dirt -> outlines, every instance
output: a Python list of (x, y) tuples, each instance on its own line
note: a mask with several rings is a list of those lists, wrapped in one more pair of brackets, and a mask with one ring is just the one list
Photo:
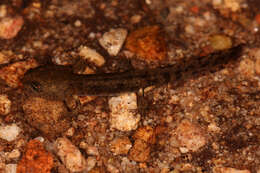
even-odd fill
[[(21, 130), (14, 140), (9, 141), (1, 136), (0, 143), (0, 171), (6, 172), (14, 166), (26, 172), (30, 167), (24, 161), (29, 153), (25, 151), (31, 140), (41, 141), (39, 153), (47, 153), (52, 162), (45, 171), (54, 173), (73, 172), (77, 166), (77, 172), (148, 172), (152, 173), (183, 172), (244, 172), (259, 173), (260, 169), (260, 101), (260, 72), (260, 13), (258, 0), (196, 0), (190, 1), (168, 0), (112, 0), (108, 1), (96, 0), (67, 0), (61, 1), (14, 0), (0, 2), (0, 25), (7, 28), (0, 30), (0, 93), (4, 96), (0, 103), (1, 114), (0, 119), (0, 133), (8, 124), (16, 124)], [(112, 54), (101, 45), (100, 41), (106, 32), (118, 28), (127, 30), (127, 37), (122, 44), (119, 52)], [(84, 59), (84, 53), (80, 52), (84, 46), (93, 49), (99, 54), (96, 59)], [(66, 147), (57, 145), (57, 139), (67, 141), (76, 153), (71, 150), (59, 151)], [(11, 152), (18, 149), (20, 155), (13, 157), (9, 156)], [(36, 157), (34, 168), (37, 173), (39, 161)], [(72, 161), (78, 157), (82, 160), (79, 164)], [(15, 22), (19, 18), (24, 22)], [(126, 91), (133, 94), (124, 95)]]

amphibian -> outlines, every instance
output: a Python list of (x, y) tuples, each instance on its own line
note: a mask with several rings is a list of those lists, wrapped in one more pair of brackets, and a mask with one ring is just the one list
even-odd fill
[(74, 74), (71, 68), (69, 67), (54, 65), (48, 65), (29, 70), (25, 75), (22, 81), (24, 88), (24, 93), (28, 96), (39, 95), (37, 96), (46, 97), (53, 99), (63, 100), (73, 95), (106, 95), (123, 92), (133, 91), (153, 85), (160, 85), (169, 82), (177, 82), (180, 80), (186, 80), (187, 78), (191, 78), (221, 69), (229, 62), (237, 59), (241, 50), (241, 46), (237, 46), (229, 50), (221, 52), (214, 53), (204, 57), (195, 57), (177, 64), (171, 66), (154, 69), (142, 70), (136, 70), (119, 73), (96, 74), (86, 75), (82, 75)]

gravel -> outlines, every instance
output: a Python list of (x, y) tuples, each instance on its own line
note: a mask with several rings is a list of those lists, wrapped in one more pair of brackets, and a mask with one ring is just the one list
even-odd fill
[(22, 130), (21, 128), (16, 125), (18, 124), (12, 124), (10, 125), (1, 125), (0, 128), (0, 138), (6, 140), (10, 142), (11, 141), (16, 140), (18, 136)]

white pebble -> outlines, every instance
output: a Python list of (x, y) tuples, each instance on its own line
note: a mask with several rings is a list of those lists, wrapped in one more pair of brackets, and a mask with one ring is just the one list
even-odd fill
[(80, 20), (76, 20), (74, 24), (75, 27), (80, 27), (82, 24)]
[(8, 115), (6, 114), (10, 113), (11, 107), (11, 101), (9, 100), (7, 95), (0, 95), (0, 115)]
[(86, 170), (87, 164), (85, 159), (82, 155), (78, 148), (71, 143), (67, 138), (58, 138), (56, 141), (57, 154), (63, 163), (66, 167), (68, 169), (72, 172), (80, 172)]
[(17, 165), (18, 164), (7, 164), (5, 168), (5, 173), (16, 173)]
[(110, 31), (103, 34), (103, 35), (99, 40), (100, 45), (105, 49), (106, 49), (108, 53), (112, 56), (116, 56), (120, 50), (126, 38), (127, 34), (127, 30), (122, 28), (117, 28), (119, 29), (110, 29)]
[(79, 49), (79, 55), (83, 58), (89, 61), (94, 63), (94, 64), (98, 66), (102, 66), (105, 62), (105, 61), (104, 57), (97, 52), (95, 50), (90, 48), (86, 46), (80, 46)]
[[(207, 141), (206, 137), (204, 135), (203, 131), (197, 125), (193, 124), (187, 120), (183, 120), (178, 126), (176, 130), (177, 138), (178, 141), (181, 149), (182, 146), (182, 152), (185, 152), (186, 150), (187, 149), (194, 152), (205, 145), (206, 145)], [(186, 149), (183, 148), (185, 147)]]
[(135, 93), (124, 93), (119, 96), (110, 98), (109, 103), (109, 107), (111, 111), (110, 118), (111, 127), (122, 131), (128, 131), (136, 129), (140, 120), (140, 115), (138, 114), (136, 114), (137, 104), (137, 98)]
[(19, 134), (21, 130), (16, 124), (11, 124), (13, 125), (8, 125), (0, 126), (0, 138), (1, 138), (10, 142), (11, 141), (15, 140), (16, 138)]

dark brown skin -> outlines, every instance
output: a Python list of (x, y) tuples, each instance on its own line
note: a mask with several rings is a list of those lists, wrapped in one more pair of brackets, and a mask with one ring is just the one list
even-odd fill
[(170, 82), (174, 83), (203, 75), (209, 73), (217, 71), (225, 67), (226, 64), (239, 58), (242, 47), (238, 46), (226, 51), (217, 52), (204, 57), (194, 57), (175, 65), (168, 67), (153, 69), (139, 71), (137, 70), (120, 73), (101, 74), (81, 75), (74, 74), (71, 68), (57, 65), (48, 65), (29, 70), (25, 75), (22, 81), (26, 97), (35, 96), (47, 97), (49, 99), (65, 100), (73, 95), (109, 95), (122, 92), (133, 91), (153, 85), (161, 85)]

